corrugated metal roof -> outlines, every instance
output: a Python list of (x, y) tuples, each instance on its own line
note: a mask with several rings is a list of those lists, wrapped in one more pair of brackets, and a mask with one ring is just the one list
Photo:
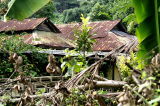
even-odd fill
[[(125, 44), (127, 44), (135, 40), (137, 40), (136, 38), (132, 36), (127, 34), (120, 31), (112, 31), (118, 24), (120, 21), (121, 20), (117, 20), (113, 21), (104, 21), (94, 22), (90, 22), (89, 25), (90, 26), (92, 27), (91, 34), (95, 34), (93, 38), (97, 40), (93, 46), (93, 50), (96, 51), (110, 51)], [(44, 32), (40, 32), (36, 34), (34, 33), (27, 35), (23, 36), (25, 43), (36, 45), (42, 45), (52, 47), (71, 48), (75, 46), (73, 43), (74, 39), (75, 39), (74, 35), (74, 31), (81, 28), (82, 23), (76, 23), (72, 24), (64, 24), (56, 25), (60, 30), (63, 33)], [(34, 29), (48, 18), (39, 18), (37, 19), (26, 19), (22, 21), (10, 20), (12, 21), (4, 22), (0, 21), (0, 32), (5, 31), (21, 31), (32, 30)]]
[(6, 22), (2, 21), (0, 21), (0, 32), (9, 31), (22, 31), (33, 30), (34, 29), (48, 18), (38, 18), (36, 19), (26, 19), (22, 21), (12, 20)]
[(57, 48), (55, 47), (60, 48), (58, 47), (63, 48), (72, 48), (74, 47), (74, 43), (73, 45), (69, 40), (65, 39), (64, 39), (58, 35), (60, 35), (59, 33), (45, 32), (41, 31), (37, 31), (29, 35), (23, 35), (22, 37), (24, 38), (24, 42), (28, 44), (37, 45), (39, 45), (51, 47)]
[[(92, 27), (91, 34), (94, 34), (93, 38), (97, 40), (96, 41), (94, 45), (93, 46), (93, 50), (96, 51), (110, 51), (125, 44), (128, 44), (133, 41), (137, 41), (136, 37), (134, 37), (131, 35), (129, 35), (126, 33), (119, 31), (116, 33), (113, 33), (111, 30), (113, 30), (120, 21), (121, 20), (116, 20), (114, 21), (104, 21), (94, 22), (90, 22), (88, 26), (90, 26)], [(60, 30), (63, 34), (62, 36), (65, 38), (67, 38), (73, 40), (75, 39), (74, 34), (74, 30), (78, 29), (82, 26), (81, 25), (80, 23), (75, 23), (77, 24), (66, 24), (56, 25)], [(117, 34), (118, 33), (122, 34), (121, 35)], [(123, 35), (125, 36), (122, 36)]]
[[(92, 27), (91, 33), (94, 34), (94, 38), (101, 37), (105, 37), (105, 34), (109, 33), (107, 32), (113, 29), (120, 21), (121, 20), (115, 20), (113, 21), (105, 21), (91, 22), (87, 25), (91, 27)], [(71, 36), (74, 34), (74, 30), (75, 30), (81, 27), (82, 24), (80, 23), (76, 23), (72, 24), (58, 24), (56, 25), (60, 30), (63, 34), (63, 36), (70, 39), (74, 39), (74, 36)]]
[(108, 32), (108, 34), (104, 37), (100, 38), (96, 38), (96, 42), (93, 46), (93, 50), (98, 51), (110, 51), (117, 48), (118, 47), (122, 46), (122, 45), (131, 43), (133, 41), (137, 40), (136, 37), (131, 36), (133, 35), (126, 36), (122, 36), (116, 35), (116, 34), (112, 32)]

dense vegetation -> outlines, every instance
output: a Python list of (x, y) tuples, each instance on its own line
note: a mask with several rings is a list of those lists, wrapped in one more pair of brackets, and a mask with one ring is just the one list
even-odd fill
[[(92, 19), (90, 20), (92, 21), (111, 20), (122, 19), (122, 21), (126, 26), (128, 30), (128, 32), (133, 33), (135, 29), (134, 28), (136, 24), (135, 20), (135, 16), (133, 12), (133, 8), (131, 0), (92, 0), (83, 0), (79, 1), (75, 0), (55, 0), (54, 3), (51, 3), (39, 11), (44, 14), (38, 16), (41, 17), (45, 14), (45, 16), (50, 17), (53, 22), (56, 23), (67, 23), (76, 22), (80, 22), (81, 20), (80, 18), (81, 14), (84, 14), (84, 16), (88, 16)], [(52, 10), (51, 12), (51, 8), (47, 10), (47, 8), (51, 6), (52, 4)], [(38, 12), (35, 14), (39, 14), (39, 12)], [(53, 13), (54, 15), (49, 15)], [(46, 11), (48, 14), (47, 16)], [(51, 13), (49, 14), (48, 12), (50, 12)], [(52, 16), (54, 17), (51, 17)]]
[[(80, 18), (83, 13), (85, 17), (88, 16), (91, 18), (91, 22), (92, 21), (111, 20), (122, 19), (122, 21), (126, 27), (129, 33), (134, 33), (136, 24), (134, 12), (133, 14), (133, 8), (131, 0), (78, 0), (53, 0), (37, 12), (31, 17), (33, 17), (37, 18), (38, 17), (47, 17), (51, 19), (53, 23), (63, 23), (80, 22), (81, 20)], [(0, 16), (4, 15), (7, 9), (7, 2), (6, 4), (2, 4), (0, 5), (2, 9), (0, 12)], [(3, 17), (0, 18), (2, 19)]]
[[(95, 106), (107, 104), (107, 105), (130, 106), (143, 105), (148, 106), (152, 105), (155, 106), (159, 106), (160, 96), (159, 82), (160, 74), (160, 56), (159, 52), (160, 48), (160, 39), (159, 35), (160, 30), (159, 23), (160, 22), (159, 15), (159, 9), (160, 3), (156, 0), (152, 1), (148, 0), (144, 1), (134, 0), (64, 0), (54, 0), (49, 3), (30, 17), (48, 17), (55, 23), (63, 23), (82, 22), (83, 24), (81, 30), (75, 31), (76, 43), (76, 50), (65, 50), (68, 54), (65, 56), (57, 59), (61, 66), (62, 71), (61, 75), (68, 76), (71, 78), (66, 81), (62, 79), (60, 82), (55, 85), (50, 92), (46, 94), (46, 88), (41, 89), (36, 92), (32, 90), (31, 83), (27, 81), (28, 78), (36, 76), (48, 75), (40, 72), (40, 69), (45, 70), (43, 66), (44, 65), (51, 66), (52, 71), (55, 71), (56, 63), (55, 57), (50, 55), (48, 57), (53, 57), (48, 59), (49, 64), (47, 65), (47, 55), (43, 54), (33, 53), (42, 49), (23, 43), (19, 37), (12, 35), (14, 37), (6, 36), (5, 34), (1, 34), (0, 45), (0, 50), (2, 53), (0, 63), (0, 77), (9, 77), (5, 84), (0, 86), (5, 87), (2, 91), (0, 88), (0, 105), (6, 105), (11, 104), (12, 95), (4, 92), (7, 88), (15, 90), (20, 94), (20, 99), (15, 102), (19, 102), (17, 106), (26, 105), (65, 105), (69, 106), (71, 105), (76, 106), (81, 105), (90, 106), (94, 105)], [(130, 55), (124, 56), (117, 56), (116, 65), (121, 75), (122, 81), (109, 80), (104, 77), (104, 73), (102, 72), (96, 73), (103, 64), (109, 64), (104, 61), (108, 58), (110, 61), (115, 59), (116, 53), (120, 49), (111, 51), (103, 58), (99, 58), (94, 64), (90, 65), (89, 61), (86, 57), (85, 52), (90, 51), (91, 47), (94, 42), (90, 34), (90, 29), (87, 25), (89, 18), (84, 18), (88, 16), (93, 21), (110, 20), (121, 19), (127, 28), (128, 33), (136, 34), (140, 44), (139, 54), (131, 52)], [(27, 2), (28, 0), (24, 3), (20, 0), (18, 0), (14, 5), (10, 7), (11, 10), (6, 15), (7, 18), (23, 19), (36, 11), (29, 11), (26, 16), (20, 15), (21, 16), (13, 15), (24, 11), (25, 9), (21, 11), (21, 8), (17, 9), (20, 11), (13, 11), (20, 2), (24, 5), (32, 2)], [(6, 87), (3, 85), (14, 82), (9, 82), (11, 77), (12, 77), (19, 81), (24, 87), (24, 91), (20, 89), (21, 85), (20, 84), (16, 85), (12, 88)], [(0, 4), (0, 9), (1, 20), (6, 12), (8, 2)], [(41, 4), (32, 7), (33, 10), (37, 10), (48, 2), (38, 1), (34, 0), (36, 4)], [(34, 52), (30, 55), (21, 53), (29, 50)], [(148, 6), (153, 6), (151, 11)], [(135, 31), (135, 27), (138, 23), (138, 27)], [(103, 84), (98, 85), (101, 81)], [(83, 14), (81, 18), (79, 17)], [(53, 62), (54, 66), (52, 66)]]

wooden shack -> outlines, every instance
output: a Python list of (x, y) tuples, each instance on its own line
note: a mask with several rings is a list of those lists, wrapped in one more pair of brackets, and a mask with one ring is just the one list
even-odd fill
[[(0, 21), (0, 33), (12, 34), (16, 34), (21, 35), (24, 40), (25, 43), (30, 44), (44, 48), (49, 48), (54, 50), (39, 51), (42, 53), (53, 54), (61, 56), (61, 55), (65, 55), (64, 51), (63, 50), (67, 48), (72, 49), (75, 47), (74, 43), (75, 39), (74, 34), (75, 29), (80, 29), (82, 24), (82, 23), (65, 24), (61, 24), (55, 25), (47, 18), (39, 18), (35, 19), (26, 19), (22, 21), (12, 20), (11, 20), (7, 22)], [(114, 21), (106, 20), (108, 21), (91, 22), (87, 25), (93, 28), (92, 29), (90, 33), (94, 35), (93, 37), (96, 41), (92, 48), (93, 52), (87, 57), (91, 59), (93, 63), (96, 59), (99, 59), (109, 52), (125, 44), (125, 48), (120, 52), (125, 54), (130, 52), (130, 51), (134, 50), (138, 43), (136, 37), (132, 35), (127, 34), (123, 25), (122, 25), (120, 20), (112, 20)], [(106, 63), (102, 65), (101, 69), (104, 73), (105, 76), (109, 79), (121, 80), (119, 72), (116, 67), (115, 62), (116, 61), (111, 58), (107, 60), (106, 59)]]

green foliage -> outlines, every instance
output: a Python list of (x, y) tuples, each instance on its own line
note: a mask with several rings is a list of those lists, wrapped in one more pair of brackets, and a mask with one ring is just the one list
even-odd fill
[(90, 16), (92, 21), (103, 20), (109, 20), (113, 18), (111, 16), (110, 13), (107, 13), (107, 9), (106, 5), (101, 5), (100, 3), (96, 3), (92, 8), (89, 14), (89, 16)]
[(123, 19), (123, 22), (127, 24), (127, 31), (130, 33), (134, 34), (136, 29), (137, 22), (136, 21), (136, 17), (134, 13), (132, 13), (130, 14)]
[(32, 64), (33, 68), (28, 71), (31, 71), (35, 74), (30, 75), (33, 76), (31, 75), (38, 76), (44, 76), (49, 75), (46, 71), (46, 67), (48, 63), (48, 54), (46, 54), (34, 52), (35, 53), (30, 54), (29, 58), (30, 57), (28, 60), (30, 61), (30, 64)]
[(16, 19), (22, 20), (30, 16), (41, 8), (51, 0), (37, 0), (39, 1), (35, 0), (11, 0), (9, 4), (9, 8), (8, 11), (5, 16), (5, 21), (7, 18)]
[(89, 97), (89, 95), (90, 91), (84, 92), (81, 91), (77, 89), (73, 89), (70, 95), (70, 96), (65, 99), (64, 104), (67, 106), (85, 106), (88, 102), (92, 102), (92, 105), (94, 106), (98, 106), (98, 101)]
[(84, 55), (85, 58), (85, 52), (87, 51), (91, 51), (92, 50), (92, 46), (95, 41), (93, 38), (90, 38), (94, 35), (90, 34), (91, 27), (88, 26), (89, 18), (90, 17), (84, 18), (83, 14), (81, 18), (83, 24), (82, 25), (81, 29), (80, 30), (76, 30), (75, 32), (76, 42), (77, 46), (76, 44), (76, 48), (78, 51), (82, 51)]
[(118, 19), (122, 19), (122, 22), (125, 23), (123, 24), (127, 26), (127, 31), (130, 33), (134, 34), (135, 32), (135, 28), (137, 23), (136, 20), (133, 7), (132, 0), (115, 0), (113, 1), (112, 1), (107, 4), (108, 10), (111, 15), (113, 20)]
[(98, 90), (97, 94), (102, 95), (102, 94), (106, 94), (109, 93), (105, 90)]
[[(67, 106), (86, 106), (88, 104), (92, 104), (92, 106), (99, 106), (98, 100), (95, 98), (93, 97), (96, 95), (101, 95), (105, 94), (103, 95), (107, 94), (107, 91), (105, 90), (98, 90), (96, 91), (92, 90), (94, 91), (90, 90), (84, 90), (86, 91), (76, 89), (72, 89), (71, 94), (64, 100), (64, 104)], [(103, 99), (107, 105), (108, 104), (109, 104), (113, 102), (113, 101), (110, 100), (112, 99)], [(117, 103), (112, 103), (115, 104)]]
[(84, 16), (88, 16), (86, 15), (89, 14), (91, 7), (90, 5), (92, 4), (88, 4), (86, 5), (82, 5), (82, 6), (70, 9), (64, 10), (63, 14), (63, 18), (62, 22), (66, 23), (73, 22), (81, 22), (81, 18), (80, 20), (81, 14), (84, 14)]
[(24, 71), (26, 75), (35, 76), (36, 76), (39, 71), (39, 69), (35, 67), (35, 65), (31, 63), (27, 57), (28, 56), (26, 56), (20, 53), (25, 53), (27, 51), (38, 52), (36, 51), (40, 49), (38, 48), (37, 48), (31, 45), (28, 45), (24, 43), (22, 38), (18, 36), (7, 36), (4, 34), (5, 35), (1, 35), (0, 44), (0, 51), (2, 55), (0, 59), (0, 72), (1, 76), (0, 77), (9, 77), (10, 74), (14, 71), (13, 64), (10, 63), (8, 59), (9, 55), (9, 53), (19, 53), (19, 55), (21, 55), (23, 59), (23, 71)]
[[(43, 54), (35, 52), (35, 53), (30, 54), (26, 54), (18, 53), (18, 55), (22, 56), (23, 60), (22, 69), (25, 75), (27, 76), (31, 76), (33, 77), (38, 76), (47, 75), (46, 70), (45, 72), (45, 67), (46, 67), (48, 63), (47, 58), (48, 55), (47, 54)], [(0, 78), (6, 78), (10, 77), (10, 76), (14, 70), (14, 66), (13, 65), (9, 60), (8, 57), (9, 59), (9, 54), (7, 53), (1, 53), (0, 60)], [(14, 77), (18, 75), (18, 74), (17, 72), (14, 76)]]
[(117, 65), (121, 73), (123, 79), (125, 80), (129, 78), (130, 77), (131, 77), (132, 73), (133, 69), (132, 71), (128, 66), (127, 67), (125, 63), (129, 63), (134, 69), (141, 70), (141, 72), (144, 68), (145, 64), (143, 61), (139, 61), (139, 60), (135, 53), (131, 52), (130, 56), (128, 57), (122, 56), (118, 57)]
[[(123, 56), (119, 58), (118, 64), (118, 68), (120, 69), (123, 79), (123, 80), (127, 81), (130, 86), (128, 84), (127, 87), (134, 93), (131, 95), (134, 95), (135, 101), (139, 101), (138, 97), (139, 98), (143, 99), (142, 100), (139, 105), (145, 105), (147, 104), (153, 106), (159, 106), (159, 102), (160, 98), (159, 97), (160, 93), (159, 86), (159, 81), (160, 73), (159, 75), (160, 69), (159, 71), (160, 67), (157, 59), (155, 63), (155, 61), (152, 61), (152, 64), (151, 64), (147, 66), (143, 63), (140, 63), (139, 59), (136, 55), (136, 54), (131, 53), (130, 57), (125, 57)], [(133, 68), (140, 71), (140, 74), (136, 74), (133, 70), (129, 69), (127, 65), (126, 67), (126, 62), (130, 64)], [(156, 56), (154, 56), (156, 57), (152, 60), (160, 58)], [(135, 79), (132, 78), (131, 75), (134, 75)], [(138, 85), (136, 82), (137, 80), (139, 83)], [(143, 61), (146, 61), (145, 58)]]
[(29, 45), (24, 43), (22, 38), (19, 36), (11, 36), (4, 35), (0, 36), (1, 37), (0, 44), (0, 51), (3, 53), (23, 53), (27, 51), (36, 51), (40, 49), (41, 48), (36, 48), (35, 46)]
[(78, 8), (73, 8), (75, 9), (69, 9), (64, 11), (63, 13), (63, 17), (62, 22), (64, 23), (75, 22), (73, 21), (77, 22), (75, 21), (80, 22), (80, 17), (79, 19), (80, 15), (80, 14), (84, 13), (82, 9)]
[(77, 0), (54, 0), (54, 2), (56, 5), (57, 10), (61, 13), (65, 10), (67, 9), (76, 8), (74, 7), (79, 7), (79, 1)]
[(39, 89), (36, 93), (36, 95), (41, 95), (46, 92), (46, 89), (44, 88)]
[[(11, 99), (11, 96), (7, 94), (6, 94), (2, 96), (1, 95), (0, 99), (6, 100), (1, 102), (0, 101), (0, 106), (7, 106), (7, 102), (6, 104), (7, 100)], [(12, 105), (11, 104), (11, 106), (12, 106)]]
[[(62, 15), (58, 18), (61, 18), (61, 22), (63, 23), (80, 22), (81, 22), (80, 18), (80, 14), (84, 14), (84, 16), (89, 16), (91, 19), (91, 21), (111, 20), (122, 19), (122, 21), (126, 27), (129, 33), (135, 34), (135, 28), (137, 23), (135, 19), (134, 8), (133, 10), (132, 0), (84, 0), (77, 2), (76, 1), (77, 7), (76, 4), (74, 8), (74, 5), (72, 8), (69, 6), (72, 0), (70, 1), (66, 0), (68, 8), (66, 7), (62, 9), (63, 11)], [(59, 4), (60, 7), (57, 7), (57, 11), (61, 11), (60, 6), (61, 7)], [(56, 1), (56, 2), (61, 4), (61, 2)], [(57, 21), (56, 19), (55, 21)]]
[[(64, 75), (67, 77), (70, 76), (74, 76), (76, 72), (77, 73), (81, 71), (87, 67), (87, 62), (82, 55), (77, 52), (74, 50), (68, 51), (70, 50), (65, 50), (65, 51), (67, 54), (65, 57), (61, 58), (60, 62), (61, 60), (61, 68), (63, 73), (66, 69), (67, 71), (68, 72)], [(71, 57), (74, 56), (75, 55), (75, 57)], [(79, 56), (76, 56), (77, 55)]]
[(22, 55), (23, 61), (22, 69), (24, 73), (26, 76), (29, 76), (34, 77), (39, 75), (37, 74), (41, 72), (40, 71), (36, 66), (35, 64), (31, 62), (33, 60), (29, 60), (28, 56), (27, 56), (23, 54), (19, 54), (21, 57)]
[[(39, 51), (37, 50), (43, 50), (32, 45), (29, 45), (24, 43), (22, 38), (18, 36), (7, 36), (4, 34), (5, 35), (1, 35), (0, 44), (0, 49), (2, 56), (1, 54), (0, 61), (0, 77), (9, 77), (10, 74), (14, 71), (13, 64), (10, 63), (8, 59), (9, 55), (9, 53), (18, 53), (18, 55), (22, 56), (23, 60), (23, 64), (22, 68), (26, 75), (31, 76), (37, 76), (42, 74), (45, 75), (43, 71), (44, 71), (47, 64), (48, 63), (47, 58), (47, 54), (36, 53)], [(24, 54), (27, 50), (28, 51), (32, 52), (32, 54), (27, 56)]]
[[(9, 61), (8, 59), (8, 55), (4, 54), (1, 53), (0, 62), (0, 78), (9, 77), (8, 74), (13, 72), (14, 71), (13, 66)], [(7, 74), (6, 75), (6, 73), (7, 73)]]
[(144, 1), (140, 0), (133, 0), (135, 11), (137, 21), (139, 25), (137, 29), (136, 30), (136, 34), (140, 44), (140, 49), (138, 53), (138, 57), (142, 59), (149, 58), (153, 57), (152, 56), (153, 50), (157, 51), (160, 50), (160, 38), (159, 31), (160, 29), (159, 24), (160, 20), (159, 15), (159, 8), (160, 4), (158, 0), (151, 0), (153, 1), (147, 0)]
[[(125, 24), (128, 30), (128, 32), (134, 34), (135, 30), (136, 23), (135, 19), (135, 15), (133, 13), (132, 3), (131, 0), (84, 0), (80, 1), (74, 0), (54, 0), (48, 4), (43, 8), (37, 12), (36, 11), (33, 12), (36, 12), (32, 17), (48, 17), (55, 23), (64, 23), (77, 22), (81, 22), (80, 15), (80, 14), (84, 14), (84, 16), (89, 16), (91, 17), (91, 21), (107, 20), (124, 19), (123, 23)], [(21, 15), (28, 12), (24, 11), (23, 14), (20, 14)], [(12, 17), (15, 17), (16, 16), (13, 14), (11, 14), (15, 16)], [(18, 15), (15, 15), (19, 17), (19, 15), (18, 13)], [(22, 10), (24, 9), (22, 6)], [(19, 0), (15, 0), (17, 1)], [(33, 2), (32, 4), (34, 4)], [(31, 4), (30, 6), (32, 6)], [(16, 9), (18, 9), (17, 7)], [(34, 7), (35, 9), (35, 6)]]
[(8, 5), (9, 0), (4, 1), (6, 2), (0, 2), (0, 20), (3, 20), (4, 16), (7, 11)]
[(108, 3), (110, 13), (113, 15), (113, 19), (123, 19), (130, 14), (133, 13), (132, 3), (131, 0), (115, 0), (111, 2), (109, 2), (109, 5)]
[[(92, 35), (91, 36), (90, 31), (91, 27), (88, 27), (89, 18), (84, 18), (83, 14), (81, 18), (83, 23), (81, 29), (77, 30), (75, 30), (75, 34), (74, 32), (76, 39), (76, 50), (72, 50), (70, 51), (66, 50), (66, 54), (67, 53), (69, 54), (67, 55), (63, 58), (61, 60), (62, 65), (61, 66), (63, 72), (67, 67), (68, 72), (67, 70), (66, 76), (72, 76), (76, 73), (81, 71), (85, 68), (87, 67), (87, 63), (85, 55), (87, 51), (91, 51), (92, 47), (93, 44), (95, 40), (93, 40)], [(70, 57), (74, 55), (77, 57)], [(80, 53), (82, 52), (83, 54)]]
[(160, 101), (160, 96), (158, 97), (157, 98), (150, 101), (149, 100), (149, 104), (153, 105), (154, 106), (158, 106), (158, 102)]
[(56, 10), (55, 3), (52, 1), (51, 1), (41, 9), (35, 13), (32, 17), (37, 18), (46, 17), (52, 20), (54, 20), (57, 16), (58, 14)]
[[(14, 70), (14, 66), (13, 65), (8, 59), (9, 56), (7, 54), (3, 53), (3, 59), (1, 56), (0, 67), (0, 71), (1, 77), (0, 75), (1, 78), (5, 78), (9, 77)], [(28, 61), (26, 56), (22, 55), (23, 59), (24, 58), (23, 60), (24, 66), (22, 66), (24, 70), (25, 68), (25, 73), (31, 75), (35, 76), (33, 75), (35, 75), (33, 71), (34, 70), (30, 70), (32, 68), (33, 69), (34, 68)], [(18, 74), (13, 75), (15, 76)], [(29, 70), (30, 72), (27, 71)]]

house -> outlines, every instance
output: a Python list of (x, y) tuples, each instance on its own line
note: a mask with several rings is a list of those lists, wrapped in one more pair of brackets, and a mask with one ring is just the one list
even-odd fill
[[(45, 48), (50, 48), (58, 50), (63, 50), (67, 48), (73, 49), (75, 47), (74, 42), (75, 38), (74, 35), (74, 31), (81, 28), (82, 23), (65, 24), (61, 24), (55, 25), (47, 18), (38, 18), (36, 19), (26, 19), (22, 21), (10, 20), (12, 21), (4, 22), (0, 21), (0, 33), (11, 33), (20, 34), (25, 32), (27, 33), (22, 36), (24, 38), (24, 42), (28, 44), (33, 44), (31, 45), (39, 46)], [(105, 55), (105, 53), (115, 49), (120, 46), (125, 45), (125, 48), (123, 48), (122, 53), (127, 53), (130, 51), (135, 49), (138, 43), (137, 39), (135, 36), (125, 33), (125, 29), (121, 24), (120, 20), (115, 20), (113, 21), (108, 21), (90, 22), (88, 26), (92, 27), (92, 29), (90, 33), (94, 35), (93, 37), (96, 41), (92, 47), (94, 52), (104, 52)], [(107, 77), (110, 79), (115, 79), (120, 80), (120, 76), (115, 66), (115, 62), (108, 60), (107, 66), (102, 67), (102, 70), (105, 70), (109, 76)], [(51, 51), (44, 51), (47, 53), (51, 52), (49, 53), (53, 54), (53, 52)], [(108, 67), (107, 69), (105, 68)]]
[[(22, 37), (24, 38), (24, 42), (28, 44), (33, 44), (31, 45), (39, 46), (45, 48), (50, 48), (60, 50), (62, 50), (66, 48), (71, 48), (71, 49), (75, 47), (74, 42), (73, 42), (75, 38), (74, 35), (74, 31), (75, 29), (79, 29), (81, 27), (81, 23), (69, 24), (61, 24), (55, 25), (47, 18), (39, 18), (35, 19), (26, 19), (22, 21), (11, 20), (7, 22), (0, 21), (0, 33), (10, 33), (19, 34), (24, 33)], [(112, 21), (108, 21), (90, 22), (89, 24), (92, 28), (91, 32), (94, 36), (93, 37), (96, 41), (94, 45), (93, 46), (93, 51), (100, 51), (107, 52), (112, 50), (122, 45), (126, 44), (130, 44), (134, 42), (133, 46), (126, 47), (124, 51), (127, 52), (133, 49), (134, 49), (137, 44), (137, 38), (124, 32), (125, 30), (123, 26), (121, 25), (120, 20), (116, 20)]]
[(64, 39), (58, 35), (61, 35), (61, 31), (47, 18), (39, 18), (37, 19), (26, 19), (22, 21), (11, 20), (6, 22), (0, 21), (0, 33), (5, 33), (9, 34), (11, 33), (16, 34), (20, 35), (19, 34), (23, 35), (24, 41), (25, 43), (30, 44), (37, 46), (48, 48), (50, 48), (54, 47), (54, 49), (60, 49), (69, 48), (73, 48), (74, 45), (68, 40)]
[[(129, 52), (129, 51), (134, 49), (137, 45), (138, 44), (136, 36), (130, 35), (124, 32), (125, 30), (123, 26), (121, 24), (120, 20), (115, 20), (113, 21), (107, 21), (91, 22), (87, 25), (90, 26), (92, 28), (91, 33), (91, 34), (95, 35), (93, 37), (96, 41), (94, 45), (93, 46), (93, 51), (99, 51), (108, 52), (112, 50), (125, 44), (134, 44), (131, 46), (126, 46), (124, 52)], [(73, 40), (75, 39), (74, 35), (74, 31), (81, 28), (81, 23), (77, 23), (73, 24), (62, 24), (56, 25), (58, 28), (62, 33), (63, 38), (64, 38), (68, 39)]]

